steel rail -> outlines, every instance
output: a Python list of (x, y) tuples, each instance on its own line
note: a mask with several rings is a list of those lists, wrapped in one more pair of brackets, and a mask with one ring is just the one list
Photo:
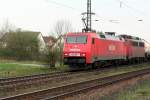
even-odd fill
[[(74, 75), (78, 75), (82, 74), (80, 75), (85, 74), (89, 74), (94, 72), (95, 73), (101, 71), (99, 72), (104, 72), (104, 71), (109, 69), (110, 71), (113, 67), (111, 68), (107, 67), (109, 68), (104, 68), (96, 70), (88, 71), (89, 72), (85, 71), (81, 71), (77, 73), (69, 72), (59, 72), (55, 73), (41, 74), (28, 76), (20, 77), (8, 78), (0, 79), (0, 88), (5, 88), (5, 87), (9, 88), (8, 87), (12, 88), (12, 87), (14, 88), (18, 86), (25, 85), (32, 85), (33, 82), (33, 84), (41, 81), (45, 82), (43, 81), (48, 81), (60, 78), (70, 77)], [(138, 66), (142, 64), (138, 64), (136, 65), (131, 65), (134, 66)], [(123, 66), (125, 67), (128, 65)]]
[[(7, 90), (5, 89), (10, 90), (14, 89), (17, 90), (15, 89), (22, 87), (22, 89), (25, 85), (25, 87), (29, 86), (30, 87), (32, 85), (39, 84), (40, 86), (41, 82), (43, 83), (52, 82), (56, 80), (66, 80), (67, 77), (67, 80), (73, 77), (86, 75), (91, 74), (97, 73), (97, 72), (101, 73), (97, 70), (98, 71), (92, 70), (92, 71), (88, 71), (87, 73), (87, 71), (71, 72), (58, 73), (48, 74), (44, 74), (29, 76), (22, 77), (12, 78), (5, 79), (2, 81), (0, 81), (0, 89), (5, 90), (3, 89)], [(102, 69), (104, 70), (101, 70), (101, 72), (106, 71), (106, 69)]]
[(33, 100), (46, 99), (46, 100), (53, 99), (57, 99), (55, 100), (62, 98), (75, 95), (76, 94), (78, 94), (89, 91), (93, 89), (99, 88), (109, 85), (125, 80), (130, 79), (136, 77), (143, 76), (141, 75), (149, 74), (150, 72), (150, 68), (145, 68), (147, 69), (144, 69), (136, 71), (129, 72), (117, 75), (106, 77), (94, 79), (80, 82), (76, 83), (69, 84), (57, 87), (49, 88), (50, 89), (45, 89), (33, 92), (21, 94), (17, 95), (4, 98), (0, 98), (2, 100)]
[(28, 76), (20, 77), (9, 78), (1, 79), (0, 81), (0, 85), (1, 87), (6, 85), (10, 85), (14, 83), (16, 84), (17, 83), (25, 82), (23, 83), (27, 82), (41, 79), (51, 78), (63, 76), (70, 74), (65, 72), (65, 73), (58, 72), (60, 73), (55, 73), (41, 74)]
[(55, 75), (53, 74), (63, 73), (61, 72), (55, 72), (57, 73), (53, 72), (55, 73), (46, 73), (40, 74), (30, 75), (22, 76), (12, 77), (4, 78), (0, 78), (0, 83), (4, 82), (5, 81), (10, 81), (23, 79), (27, 79), (33, 77), (37, 78), (35, 77), (41, 77), (49, 75)]
[[(9, 92), (18, 90), (19, 88), (19, 90), (22, 89), (36, 85), (37, 86), (38, 84), (38, 86), (46, 84), (50, 84), (50, 83), (55, 81), (56, 82), (65, 81), (66, 79), (68, 80), (74, 77), (81, 76), (89, 75), (92, 74), (96, 74), (106, 71), (110, 70), (115, 67), (113, 67), (109, 68), (111, 67), (105, 67), (97, 70), (87, 71), (89, 72), (85, 71), (80, 71), (80, 74), (79, 72), (77, 73), (59, 73), (61, 72), (57, 73), (47, 74), (41, 74), (44, 76), (38, 75), (33, 75), (33, 79), (32, 76), (28, 76), (24, 78), (25, 77), (20, 77), (15, 80), (12, 78), (8, 78), (8, 80), (4, 80), (4, 82), (0, 81), (2, 82), (0, 85), (0, 89), (1, 91), (5, 91)], [(132, 65), (132, 67), (135, 67), (141, 65), (143, 64), (135, 64), (137, 65)], [(122, 67), (126, 67), (130, 65), (122, 65)]]

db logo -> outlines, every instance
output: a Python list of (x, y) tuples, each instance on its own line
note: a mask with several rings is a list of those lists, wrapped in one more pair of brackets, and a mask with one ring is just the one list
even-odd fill
[(109, 45), (108, 50), (111, 51), (115, 51), (116, 50), (116, 46), (114, 45)]

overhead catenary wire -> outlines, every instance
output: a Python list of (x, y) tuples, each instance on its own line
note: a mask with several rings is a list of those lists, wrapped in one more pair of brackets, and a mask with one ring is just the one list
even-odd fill
[(67, 8), (71, 9), (78, 12), (81, 12), (81, 10), (70, 6), (62, 3), (57, 2), (53, 0), (44, 0), (47, 2), (53, 3), (53, 4)]
[[(137, 19), (139, 20), (137, 21), (142, 20), (143, 22), (143, 18), (138, 16), (134, 14), (133, 15), (133, 11), (134, 13), (137, 12), (143, 15), (145, 14), (145, 13), (133, 7), (128, 5), (125, 1), (128, 1), (126, 0), (114, 0), (120, 3), (120, 7), (121, 7), (125, 6), (126, 8), (131, 9), (128, 13), (132, 16), (133, 16)], [(72, 6), (67, 5), (63, 3), (57, 2), (53, 0), (44, 0), (47, 2), (52, 3), (59, 6), (74, 10), (74, 11), (81, 12), (79, 13), (84, 12), (80, 10), (80, 9), (72, 7)], [(120, 23), (119, 20), (115, 21), (113, 20), (115, 19), (108, 19), (106, 20), (106, 18), (101, 19), (103, 18), (101, 17), (97, 14), (97, 11), (95, 15), (100, 19), (95, 19), (97, 20), (101, 20), (106, 21), (113, 23)], [(132, 13), (131, 12), (132, 9)]]
[(135, 13), (137, 13), (141, 15), (145, 15), (146, 13), (138, 9), (136, 9), (136, 8), (131, 6), (124, 1), (128, 1), (126, 0), (114, 0), (118, 2), (119, 2), (120, 6), (121, 9), (123, 6), (131, 10)]
[[(80, 13), (84, 11), (81, 11), (81, 10), (70, 6), (59, 2), (57, 2), (53, 0), (46, 0), (44, 1), (49, 2), (59, 6), (64, 7), (70, 9), (71, 9)], [(102, 20), (102, 17), (101, 17), (96, 13), (95, 15), (100, 19), (96, 19), (96, 20), (100, 20), (107, 21), (103, 18)], [(119, 23), (117, 22), (112, 21), (114, 22), (110, 21), (113, 19), (107, 19), (108, 22), (115, 23)]]
[(118, 19), (113, 19), (103, 18), (97, 13), (96, 12), (95, 16), (101, 19), (97, 19), (105, 22), (108, 21), (106, 22), (116, 23), (120, 23)]

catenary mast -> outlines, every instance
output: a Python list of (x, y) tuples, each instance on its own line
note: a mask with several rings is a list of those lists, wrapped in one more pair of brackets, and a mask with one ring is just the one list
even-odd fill
[[(85, 32), (91, 32), (92, 30), (92, 15), (95, 13), (92, 13), (91, 6), (91, 0), (87, 0), (87, 12), (82, 13), (83, 17), (82, 20), (85, 26), (86, 27), (82, 30)], [(86, 14), (86, 19), (85, 17)]]

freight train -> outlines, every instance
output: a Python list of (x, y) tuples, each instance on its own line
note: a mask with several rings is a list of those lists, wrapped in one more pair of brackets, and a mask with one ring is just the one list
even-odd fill
[(106, 32), (103, 34), (98, 34), (94, 32), (82, 32), (80, 33), (69, 33), (64, 36), (64, 41), (63, 54), (64, 64), (69, 65), (69, 66), (71, 70), (83, 68), (93, 68), (97, 67), (102, 66), (105, 64), (112, 63), (112, 64), (131, 63), (137, 63), (142, 62), (145, 58), (146, 54), (145, 52), (145, 48), (144, 41), (142, 41), (142, 39), (138, 37), (128, 35), (124, 35), (126, 34), (116, 36), (115, 33), (116, 32)]

